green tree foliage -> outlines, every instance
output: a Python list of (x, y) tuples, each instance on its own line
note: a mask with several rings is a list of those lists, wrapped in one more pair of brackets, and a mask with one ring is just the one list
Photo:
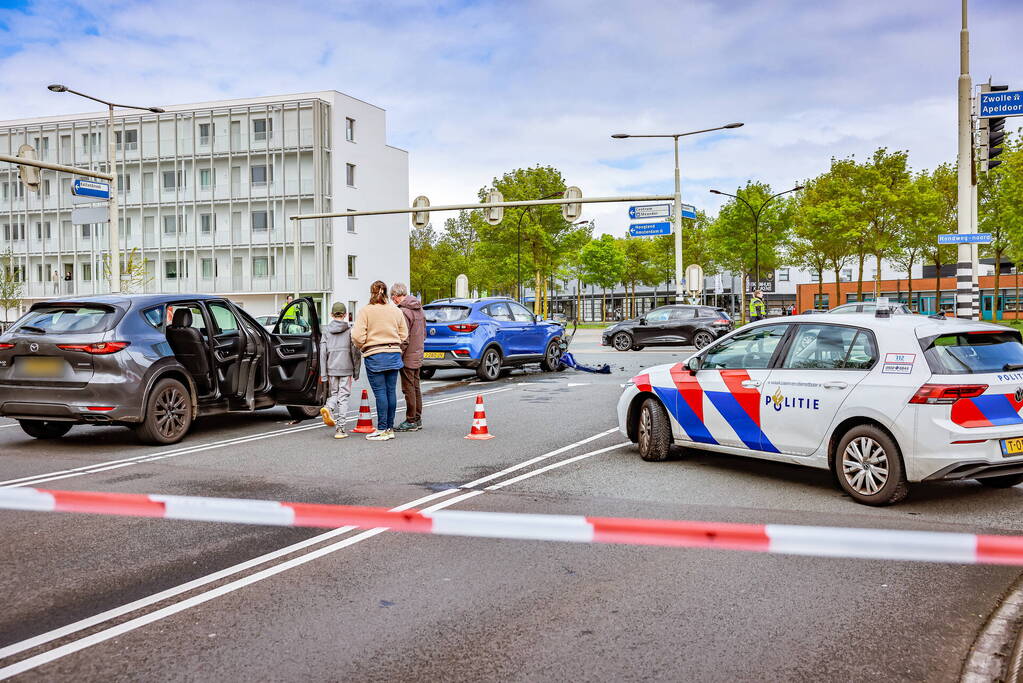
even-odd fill
[(625, 237), (617, 241), (624, 258), (624, 264), (621, 281), (628, 293), (631, 289), (631, 296), (628, 301), (629, 305), (627, 313), (632, 318), (636, 315), (636, 288), (638, 284), (653, 284), (657, 282), (658, 275), (652, 260), (652, 246), (648, 239), (643, 237), (630, 237), (627, 232)]
[(940, 165), (927, 175), (928, 181), (934, 194), (934, 208), (923, 216), (927, 226), (926, 238), (925, 259), (936, 268), (936, 310), (941, 310), (941, 286), (940, 277), (942, 266), (956, 262), (956, 245), (938, 245), (938, 235), (955, 232), (957, 228), (957, 166), (948, 163)]
[[(884, 148), (878, 148), (866, 163), (856, 165), (852, 190), (857, 193), (864, 223), (864, 250), (875, 258), (874, 295), (879, 294), (883, 259), (893, 256), (899, 251), (900, 235), (911, 178), (907, 163), (909, 158), (906, 152), (898, 151), (890, 153)], [(862, 263), (861, 259), (859, 295), (862, 301)]]
[(902, 205), (898, 235), (898, 249), (891, 255), (894, 262), (907, 272), (908, 284), (908, 297), (912, 306), (913, 299), (913, 267), (925, 258), (936, 239), (931, 234), (933, 218), (940, 208), (940, 200), (929, 173), (923, 172), (914, 176), (907, 187)]
[(626, 259), (617, 240), (610, 235), (604, 234), (600, 238), (594, 239), (583, 247), (580, 256), (584, 274), (584, 283), (602, 287), (602, 319), (606, 318), (606, 290), (615, 286), (621, 281)]
[(16, 265), (16, 261), (12, 247), (8, 247), (5, 251), (0, 252), (0, 305), (3, 309), (3, 314), (0, 321), (7, 320), (11, 310), (17, 311), (20, 307), (24, 288), (24, 271)]
[(834, 160), (832, 169), (818, 177), (804, 183), (804, 188), (799, 194), (793, 214), (793, 240), (790, 256), (794, 263), (814, 271), (820, 268), (820, 280), (817, 294), (824, 294), (823, 271), (830, 269), (835, 277), (833, 306), (841, 303), (840, 287), (841, 271), (854, 257), (854, 247), (846, 237), (847, 230), (843, 230), (841, 226), (848, 226), (848, 208), (845, 203), (847, 199), (842, 184), (846, 182), (841, 172), (836, 173)]

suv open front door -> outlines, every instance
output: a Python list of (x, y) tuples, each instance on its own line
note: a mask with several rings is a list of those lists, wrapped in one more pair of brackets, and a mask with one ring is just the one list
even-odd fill
[(319, 358), (320, 326), (314, 303), (310, 298), (304, 297), (291, 302), (282, 310), (271, 335), (273, 339), (270, 352), (270, 380), (275, 392), (276, 403), (284, 405), (320, 405)]

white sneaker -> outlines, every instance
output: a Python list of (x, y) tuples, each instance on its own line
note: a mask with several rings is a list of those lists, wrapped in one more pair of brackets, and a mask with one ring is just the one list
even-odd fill
[(395, 437), (393, 430), (385, 430), (383, 431), (377, 430), (372, 433), (368, 434), (366, 437), (367, 440), (378, 441), (383, 441), (388, 440), (396, 438)]
[(342, 427), (337, 427), (334, 435), (334, 439), (343, 439), (348, 437), (349, 435)]

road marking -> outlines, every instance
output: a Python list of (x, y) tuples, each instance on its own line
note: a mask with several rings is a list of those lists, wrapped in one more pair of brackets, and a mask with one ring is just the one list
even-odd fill
[(570, 382), (566, 384), (569, 387), (588, 386), (592, 383), (587, 382), (581, 383), (576, 383)]
[[(0, 649), (0, 659), (6, 658), (187, 592), (352, 531), (356, 527), (341, 527), (321, 534), (180, 585), (36, 636)], [(590, 436), (487, 476), (453, 488), (442, 490), (392, 508), (391, 511), (402, 511), (456, 493), (574, 449), (615, 432), (614, 428)], [(0, 670), (0, 680), (43, 664), (107, 639), (95, 640), (74, 649), (63, 650), (94, 637), (89, 637), (22, 661)], [(357, 542), (381, 533), (385, 529), (372, 529), (322, 549), (332, 552), (352, 544), (347, 541)], [(440, 507), (434, 506), (422, 511), (432, 511), (485, 493), (481, 490), (463, 492)], [(314, 559), (327, 553), (315, 552), (287, 562), (288, 568), (304, 563), (291, 564), (297, 560)], [(156, 620), (140, 621), (151, 615), (143, 615), (120, 626), (139, 622), (134, 629)], [(599, 449), (583, 456), (589, 457), (609, 449)], [(37, 659), (56, 652), (63, 653), (48, 659)], [(224, 593), (218, 593), (193, 604), (199, 604)], [(257, 576), (283, 565), (277, 565), (252, 576)], [(545, 472), (554, 468), (550, 465), (535, 472)], [(37, 662), (24, 668), (16, 668), (33, 661)], [(224, 586), (230, 586), (245, 580), (240, 579)], [(187, 600), (157, 611), (184, 604)], [(266, 578), (280, 572), (274, 572), (260, 578)], [(162, 615), (168, 616), (186, 607)], [(516, 482), (529, 477), (520, 475)], [(583, 458), (576, 457), (569, 460), (574, 462)], [(233, 589), (241, 588), (250, 581)], [(618, 444), (614, 449), (626, 444)]]
[(16, 424), (12, 424), (0, 425), (0, 429), (5, 428), (20, 426), (19, 424), (15, 423)]
[[(202, 444), (166, 451), (162, 451), (63, 470), (24, 477), (0, 482), (0, 488), (34, 485), (47, 482), (99, 473), (128, 466), (233, 446), (278, 436), (316, 429), (324, 426), (321, 421), (313, 424), (272, 431), (266, 433), (233, 438), (207, 444)], [(440, 405), (466, 399), (474, 399), (478, 395), (486, 396), (513, 390), (510, 386), (482, 392), (471, 392), (438, 399), (424, 403), (424, 407)], [(350, 422), (358, 416), (358, 411), (346, 415), (346, 422)]]

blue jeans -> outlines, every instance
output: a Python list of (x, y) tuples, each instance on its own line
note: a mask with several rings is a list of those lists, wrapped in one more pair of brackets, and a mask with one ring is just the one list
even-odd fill
[[(369, 383), (374, 395), (377, 411), (377, 429), (381, 431), (393, 429), (396, 411), (396, 385), (401, 365), (400, 354), (383, 353), (364, 358)], [(374, 366), (388, 369), (374, 370)], [(397, 356), (397, 361), (393, 360), (392, 356)]]

